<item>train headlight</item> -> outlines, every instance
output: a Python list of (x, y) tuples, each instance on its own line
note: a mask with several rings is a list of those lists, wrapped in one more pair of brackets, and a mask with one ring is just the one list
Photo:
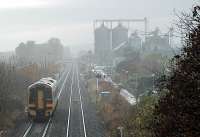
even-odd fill
[(36, 105), (34, 104), (29, 104), (28, 107), (30, 109), (35, 109), (36, 107)]

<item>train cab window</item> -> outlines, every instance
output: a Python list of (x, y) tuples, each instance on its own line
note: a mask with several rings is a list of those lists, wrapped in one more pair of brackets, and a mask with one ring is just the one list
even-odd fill
[(34, 103), (36, 99), (36, 90), (34, 89), (30, 89), (29, 94), (29, 103)]
[(45, 99), (48, 100), (52, 100), (52, 94), (51, 90), (47, 88), (46, 90), (45, 88)]

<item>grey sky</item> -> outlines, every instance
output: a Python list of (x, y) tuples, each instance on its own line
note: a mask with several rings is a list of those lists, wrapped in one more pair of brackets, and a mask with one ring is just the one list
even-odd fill
[(43, 42), (47, 40), (51, 37), (57, 37), (61, 39), (64, 45), (69, 46), (74, 46), (82, 44), (84, 45), (93, 43), (93, 33), (92, 22), (94, 19), (111, 18), (141, 18), (148, 17), (150, 22), (149, 26), (151, 30), (157, 26), (164, 30), (165, 30), (169, 27), (173, 17), (174, 17), (173, 12), (174, 8), (179, 11), (185, 10), (189, 10), (195, 2), (199, 2), (199, 0), (0, 0), (0, 51), (4, 51), (13, 50), (20, 42), (30, 40), (34, 40), (38, 42)]

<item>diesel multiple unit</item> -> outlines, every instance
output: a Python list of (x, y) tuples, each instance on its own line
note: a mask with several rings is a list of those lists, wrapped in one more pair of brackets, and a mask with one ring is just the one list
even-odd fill
[(28, 117), (32, 119), (33, 120), (45, 120), (49, 118), (53, 113), (56, 106), (57, 101), (56, 98), (56, 80), (55, 80), (51, 78), (43, 78), (28, 87)]

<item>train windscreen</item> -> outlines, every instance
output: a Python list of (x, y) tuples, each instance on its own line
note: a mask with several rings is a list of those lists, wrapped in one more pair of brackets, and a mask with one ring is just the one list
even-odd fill
[(30, 89), (29, 96), (29, 102), (30, 104), (35, 102), (35, 101), (37, 97), (36, 91), (35, 88), (31, 88), (33, 89)]
[(37, 99), (37, 94), (38, 90), (44, 91), (44, 99), (47, 101), (52, 101), (52, 92), (50, 88), (43, 88), (35, 89), (37, 88), (32, 88), (31, 90), (30, 88), (29, 95), (29, 102), (30, 104), (35, 103), (35, 102)]
[(45, 100), (50, 101), (48, 100), (52, 100), (52, 93), (51, 89), (47, 88), (45, 88), (45, 94), (44, 92), (45, 98)]

